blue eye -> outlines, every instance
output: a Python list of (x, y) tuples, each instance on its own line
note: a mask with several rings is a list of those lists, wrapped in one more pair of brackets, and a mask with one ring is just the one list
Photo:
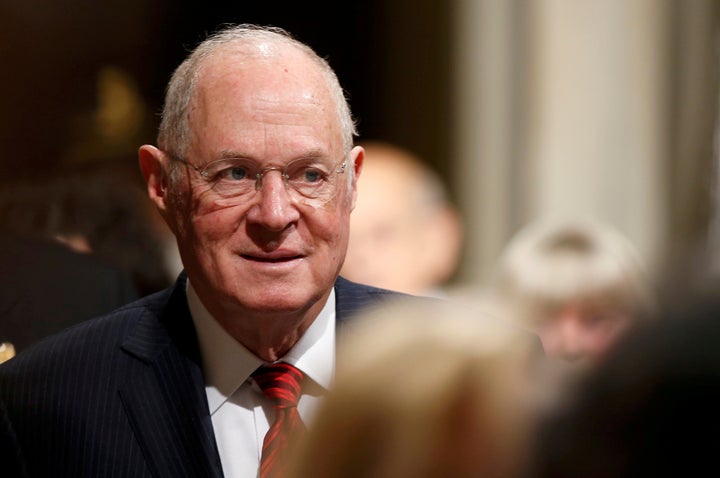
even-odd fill
[(240, 166), (231, 166), (223, 169), (218, 172), (214, 176), (217, 180), (234, 181), (238, 181), (243, 180), (248, 178), (248, 169), (244, 167)]
[(285, 170), (285, 176), (290, 183), (299, 186), (306, 186), (311, 185), (316, 186), (327, 181), (328, 175), (323, 169), (322, 165), (316, 165), (302, 164), (305, 162), (295, 162), (288, 165)]
[(246, 178), (247, 174), (247, 170), (245, 168), (237, 167), (233, 167), (230, 171), (230, 177), (233, 179), (238, 180)]
[(304, 173), (304, 180), (308, 182), (313, 183), (321, 180), (322, 176), (321, 172), (315, 169), (306, 169)]

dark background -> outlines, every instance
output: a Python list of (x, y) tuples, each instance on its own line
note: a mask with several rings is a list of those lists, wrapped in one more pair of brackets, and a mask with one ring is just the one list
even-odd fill
[[(142, 0), (6, 0), (0, 3), (0, 89), (3, 98), (0, 116), (0, 179), (39, 174), (61, 165), (97, 161), (121, 162), (139, 176), (135, 160), (138, 145), (154, 141), (165, 85), (173, 69), (203, 37), (225, 23), (259, 23), (284, 27), (330, 61), (346, 91), (359, 126), (360, 139), (388, 139), (422, 156), (450, 181), (449, 136), (450, 127), (449, 86), (450, 11), (447, 2), (407, 0), (340, 0), (331, 2)], [(145, 112), (133, 130), (122, 137), (109, 140), (99, 133), (97, 124), (99, 71), (110, 66), (127, 74), (141, 98)]]

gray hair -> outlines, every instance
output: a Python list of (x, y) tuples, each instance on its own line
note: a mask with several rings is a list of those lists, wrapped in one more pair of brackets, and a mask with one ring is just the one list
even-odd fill
[[(192, 100), (203, 62), (225, 45), (232, 43), (247, 45), (253, 45), (265, 42), (272, 42), (292, 47), (306, 54), (308, 58), (318, 65), (325, 78), (337, 110), (338, 118), (342, 129), (344, 151), (347, 156), (353, 144), (353, 137), (358, 134), (347, 99), (334, 71), (328, 62), (307, 45), (293, 38), (291, 34), (282, 28), (270, 26), (261, 26), (250, 24), (240, 24), (228, 26), (211, 35), (196, 47), (193, 51), (174, 72), (167, 87), (164, 106), (157, 140), (159, 147), (176, 157), (186, 158), (190, 140), (190, 130), (188, 108)], [(175, 171), (170, 171), (172, 181)], [(350, 167), (350, 176), (355, 169)]]

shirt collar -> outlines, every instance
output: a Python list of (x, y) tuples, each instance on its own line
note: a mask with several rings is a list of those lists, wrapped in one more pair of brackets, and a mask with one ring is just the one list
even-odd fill
[[(188, 279), (187, 284), (187, 295), (188, 305), (197, 333), (201, 353), (210, 413), (214, 413), (248, 378), (264, 362), (228, 334), (212, 316), (202, 303)], [(335, 293), (334, 288), (320, 313), (296, 344), (281, 360), (297, 367), (314, 382), (326, 391), (330, 386), (334, 374), (335, 358)]]

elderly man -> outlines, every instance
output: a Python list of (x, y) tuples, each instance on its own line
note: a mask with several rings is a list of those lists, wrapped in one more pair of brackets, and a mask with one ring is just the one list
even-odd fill
[(308, 419), (332, 380), (336, 329), (361, 306), (396, 296), (391, 292), (355, 284), (338, 277), (347, 248), (349, 223), (364, 152), (353, 145), (354, 123), (336, 75), (323, 59), (280, 29), (241, 25), (224, 29), (203, 42), (174, 72), (168, 88), (157, 146), (143, 145), (138, 154), (149, 195), (175, 235), (185, 270), (173, 287), (57, 335), (0, 366), (0, 464), (14, 476), (169, 476), (277, 477), (278, 456)]

